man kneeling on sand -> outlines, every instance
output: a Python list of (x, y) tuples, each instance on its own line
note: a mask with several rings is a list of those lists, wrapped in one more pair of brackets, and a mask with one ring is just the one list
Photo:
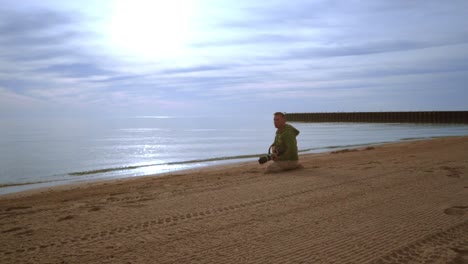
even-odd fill
[[(298, 152), (296, 136), (301, 132), (289, 124), (286, 124), (286, 118), (285, 114), (277, 111), (274, 115), (274, 124), (277, 129), (274, 142), (270, 147), (272, 153), (270, 157), (273, 161), (266, 169), (265, 173), (270, 173), (296, 169), (302, 167), (298, 161)], [(260, 160), (258, 161), (261, 163), (263, 162)]]

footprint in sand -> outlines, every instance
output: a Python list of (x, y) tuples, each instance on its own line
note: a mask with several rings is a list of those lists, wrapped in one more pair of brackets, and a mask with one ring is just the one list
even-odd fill
[(73, 219), (76, 217), (72, 215), (69, 215), (58, 219), (57, 222), (59, 222)]
[(87, 211), (89, 212), (93, 212), (102, 210), (101, 209), (101, 207), (95, 206), (93, 207), (92, 207)]
[(459, 215), (459, 216), (463, 215), (468, 212), (468, 206), (455, 206), (448, 208), (444, 210), (444, 213), (448, 215)]
[(14, 207), (10, 207), (4, 210), (7, 212), (9, 212), (15, 210), (20, 210), (29, 209), (33, 207), (27, 206), (18, 206)]
[(457, 255), (454, 260), (450, 263), (455, 264), (467, 264), (468, 262), (468, 250), (464, 250), (453, 248), (451, 249), (457, 253)]
[(462, 177), (462, 173), (458, 170), (460, 168), (445, 166), (440, 167), (440, 168), (448, 172), (447, 177), (456, 178), (460, 178)]
[(8, 233), (17, 231), (25, 229), (24, 227), (16, 227), (2, 231), (2, 233)]
[(331, 154), (339, 154), (351, 152), (355, 152), (359, 150), (356, 149), (344, 149), (342, 150), (332, 151)]

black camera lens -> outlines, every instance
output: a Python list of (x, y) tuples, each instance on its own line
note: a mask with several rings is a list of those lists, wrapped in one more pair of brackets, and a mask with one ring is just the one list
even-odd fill
[(261, 156), (258, 161), (260, 164), (264, 164), (265, 163), (271, 159), (270, 155), (264, 155), (266, 156)]

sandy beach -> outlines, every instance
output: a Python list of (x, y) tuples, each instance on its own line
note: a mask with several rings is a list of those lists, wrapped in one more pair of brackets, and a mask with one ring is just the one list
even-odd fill
[(0, 196), (0, 263), (454, 263), (468, 263), (468, 137), (450, 137), (427, 140), (402, 142), (357, 149), (336, 151), (331, 153), (300, 155), (304, 169), (273, 174), (263, 174), (264, 165), (253, 162), (213, 167), (158, 176), (58, 187)]

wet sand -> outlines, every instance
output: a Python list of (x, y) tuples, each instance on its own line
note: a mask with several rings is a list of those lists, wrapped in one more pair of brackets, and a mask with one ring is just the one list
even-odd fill
[(451, 137), (419, 141), (404, 142), (330, 153), (300, 155), (304, 169), (273, 174), (263, 174), (264, 167), (254, 162), (221, 166), (157, 176), (52, 188), (0, 196), (0, 263), (455, 263), (468, 263), (468, 137)]

